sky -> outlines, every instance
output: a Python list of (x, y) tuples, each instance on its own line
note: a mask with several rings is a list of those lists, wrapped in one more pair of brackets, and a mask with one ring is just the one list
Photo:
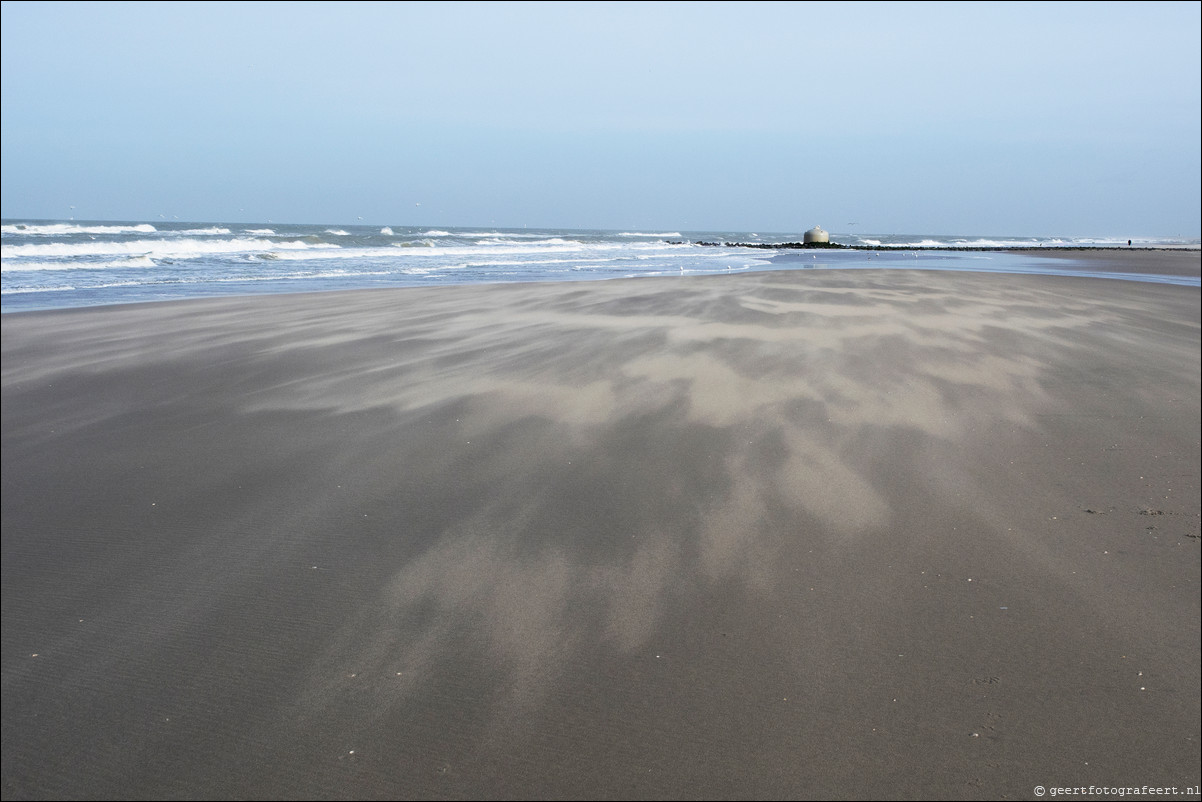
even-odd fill
[(1201, 3), (436, 3), (2, 2), (0, 215), (7, 219), (57, 219), (531, 227), (681, 231), (800, 231), (819, 224), (830, 231), (1045, 236), (1198, 237), (1202, 223), (1202, 12)]

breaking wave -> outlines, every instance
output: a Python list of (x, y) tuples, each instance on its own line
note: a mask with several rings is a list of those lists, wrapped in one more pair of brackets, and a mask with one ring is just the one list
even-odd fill
[(0, 246), (0, 256), (4, 259), (17, 259), (35, 257), (81, 258), (110, 255), (145, 255), (163, 259), (185, 259), (218, 254), (231, 254), (272, 250), (302, 250), (316, 247), (335, 248), (339, 246), (330, 244), (315, 246), (299, 240), (279, 242), (263, 239), (236, 238), (225, 240), (170, 239), (153, 240), (143, 239), (127, 241), (97, 241), (93, 242), (6, 244)]
[(149, 224), (125, 225), (83, 225), (67, 223), (33, 224), (18, 223), (3, 225), (0, 230), (4, 235), (35, 236), (67, 236), (81, 234), (106, 235), (136, 233), (150, 234), (158, 232), (156, 228)]

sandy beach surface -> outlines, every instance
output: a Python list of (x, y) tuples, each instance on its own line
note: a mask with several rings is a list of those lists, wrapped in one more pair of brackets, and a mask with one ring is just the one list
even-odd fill
[[(223, 299), (2, 316), (2, 789), (4, 798), (1035, 798), (1035, 787), (1198, 787), (1200, 751), (1200, 289), (1108, 279), (890, 270), (796, 270), (727, 276), (433, 288)], [(1198, 252), (1092, 258), (1117, 270), (1198, 273)]]

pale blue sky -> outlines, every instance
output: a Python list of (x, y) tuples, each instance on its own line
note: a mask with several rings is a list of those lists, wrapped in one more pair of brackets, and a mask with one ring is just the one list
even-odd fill
[(669, 4), (75, 3), (2, 3), (2, 215), (6, 218), (295, 222), (693, 230), (797, 231), (818, 223), (830, 230), (887, 233), (1103, 236), (1198, 236), (1202, 223), (1202, 5), (1198, 3), (673, 3)]

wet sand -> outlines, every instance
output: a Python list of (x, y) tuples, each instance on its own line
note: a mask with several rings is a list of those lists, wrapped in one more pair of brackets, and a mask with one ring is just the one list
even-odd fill
[[(729, 276), (396, 290), (227, 299), (2, 316), (3, 605), (2, 784), (3, 798), (780, 798), (1034, 798), (1034, 786), (1197, 786), (1200, 755), (1199, 288), (1103, 279), (907, 271), (794, 271)], [(1197, 253), (1132, 255), (1112, 269), (1197, 270)]]
[(1094, 249), (1048, 248), (1013, 249), (1013, 252), (1031, 253), (1031, 255), (1075, 262), (1094, 270), (1112, 270), (1126, 273), (1197, 277), (1202, 275), (1202, 251), (1194, 250), (1098, 248)]

